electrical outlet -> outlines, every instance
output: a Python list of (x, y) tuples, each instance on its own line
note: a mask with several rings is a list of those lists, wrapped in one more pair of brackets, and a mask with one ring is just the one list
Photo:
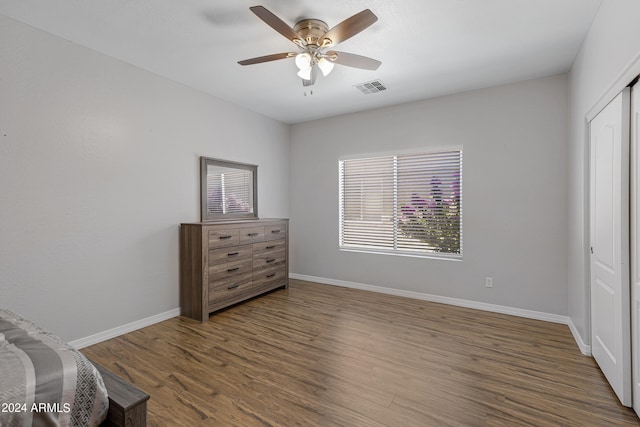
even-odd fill
[(493, 286), (493, 278), (491, 277), (486, 277), (485, 280), (485, 286), (488, 288), (492, 288)]

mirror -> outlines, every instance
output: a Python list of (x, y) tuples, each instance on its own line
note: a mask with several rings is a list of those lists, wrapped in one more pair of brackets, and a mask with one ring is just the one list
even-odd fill
[(257, 204), (257, 166), (205, 157), (201, 157), (201, 220), (206, 221), (226, 219), (258, 219)]

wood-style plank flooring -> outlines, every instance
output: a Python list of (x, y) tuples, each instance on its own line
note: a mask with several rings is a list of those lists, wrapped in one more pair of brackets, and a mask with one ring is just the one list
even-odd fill
[(275, 291), (213, 315), (205, 324), (179, 317), (83, 349), (85, 354), (150, 394), (148, 422), (150, 426), (367, 426), (640, 426), (640, 422), (632, 410), (621, 406), (592, 358), (581, 355), (567, 326), (368, 292), (293, 280), (289, 289)]

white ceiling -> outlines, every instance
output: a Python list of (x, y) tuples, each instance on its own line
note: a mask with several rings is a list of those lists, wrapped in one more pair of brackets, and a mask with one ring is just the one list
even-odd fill
[[(0, 0), (0, 13), (66, 39), (286, 123), (294, 123), (556, 74), (568, 71), (602, 0), (326, 0), (322, 1), (252, 0)], [(378, 71), (367, 71), (337, 65), (328, 77), (319, 76), (314, 87), (304, 89), (292, 59), (242, 67), (236, 61), (273, 53), (296, 51), (295, 45), (269, 27), (248, 9), (254, 5), (263, 5), (291, 26), (301, 18), (321, 19), (331, 27), (361, 10), (370, 8), (380, 19), (363, 32), (338, 45), (337, 50), (368, 56), (383, 61)], [(374, 79), (380, 79), (389, 90), (365, 96), (353, 86)]]

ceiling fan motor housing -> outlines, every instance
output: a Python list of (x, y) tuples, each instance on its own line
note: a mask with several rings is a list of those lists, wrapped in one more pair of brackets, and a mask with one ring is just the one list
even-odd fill
[(309, 45), (319, 46), (320, 39), (324, 34), (328, 32), (328, 25), (324, 22), (320, 20), (314, 19), (304, 19), (296, 23), (294, 27), (294, 31)]

